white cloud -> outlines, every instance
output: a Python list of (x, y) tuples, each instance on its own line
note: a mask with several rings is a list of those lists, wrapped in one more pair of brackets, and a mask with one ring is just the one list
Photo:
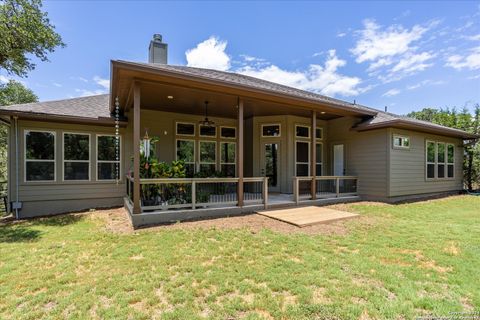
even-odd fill
[(53, 82), (53, 85), (56, 87), (60, 87), (58, 88), (62, 87), (62, 84), (55, 82)]
[(104, 94), (105, 92), (105, 90), (101, 89), (94, 90), (80, 89), (75, 89), (75, 93), (76, 92), (81, 96), (86, 96), (97, 95)]
[(271, 65), (260, 68), (256, 68), (248, 66), (238, 70), (239, 73), (270, 81), (322, 94), (334, 96), (339, 94), (345, 96), (353, 96), (367, 91), (370, 87), (360, 88), (361, 79), (357, 77), (351, 77), (343, 75), (337, 72), (338, 68), (345, 66), (346, 61), (338, 58), (335, 50), (329, 50), (327, 58), (324, 65), (312, 64), (306, 71), (290, 71), (282, 69), (275, 65)]
[(472, 41), (480, 41), (480, 34), (476, 34), (478, 35), (468, 36), (465, 38)]
[(0, 83), (8, 83), (9, 81), (10, 80), (6, 77), (2, 75), (0, 75)]
[(219, 39), (213, 36), (210, 37), (210, 38), (198, 44), (195, 48), (187, 50), (186, 53), (187, 65), (193, 67), (197, 67), (213, 69), (224, 71), (228, 70), (230, 67), (230, 57), (225, 53), (227, 42)]
[(341, 38), (346, 36), (348, 34), (344, 32), (339, 32), (341, 33), (337, 33), (337, 37)]
[(99, 85), (105, 89), (105, 90), (109, 90), (110, 88), (110, 81), (109, 79), (105, 79), (98, 76), (95, 76), (93, 79), (94, 82), (98, 85)]
[(397, 95), (401, 92), (399, 89), (391, 89), (389, 90), (382, 95), (383, 96), (387, 97), (391, 97)]
[(419, 54), (414, 54), (408, 55), (400, 60), (390, 71), (394, 73), (398, 72), (411, 73), (424, 70), (433, 65), (430, 63), (425, 63), (435, 57), (435, 55), (428, 52), (423, 52)]
[(417, 25), (413, 26), (411, 30), (405, 29), (401, 26), (395, 25), (389, 27), (384, 31), (381, 30), (381, 26), (377, 24), (374, 20), (364, 20), (364, 29), (358, 32), (361, 35), (355, 47), (350, 50), (356, 57), (356, 62), (360, 63), (368, 61), (376, 61), (381, 58), (390, 57), (405, 53), (410, 50), (412, 42), (419, 40), (428, 29)]
[(457, 54), (447, 57), (447, 61), (445, 65), (453, 68), (457, 70), (467, 69), (474, 70), (480, 69), (480, 46), (469, 49), (470, 53), (466, 55), (459, 55)]
[(441, 85), (446, 83), (445, 81), (441, 80), (435, 81), (427, 79), (425, 80), (424, 80), (415, 84), (405, 86), (407, 90), (412, 90), (428, 85)]
[(441, 22), (438, 20), (433, 20), (427, 25), (414, 25), (410, 30), (400, 25), (394, 25), (384, 28), (376, 23), (374, 20), (365, 20), (363, 29), (356, 32), (358, 39), (355, 45), (350, 51), (355, 57), (356, 63), (369, 63), (367, 70), (370, 76), (376, 76), (383, 82), (389, 82), (399, 80), (404, 77), (424, 70), (433, 65), (432, 59), (437, 55), (430, 52), (417, 52), (420, 41), (426, 32)]

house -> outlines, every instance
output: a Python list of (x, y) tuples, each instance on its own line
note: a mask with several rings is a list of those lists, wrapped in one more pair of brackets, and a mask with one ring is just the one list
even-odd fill
[[(98, 207), (125, 206), (135, 226), (207, 216), (232, 214), (274, 207), (366, 199), (392, 202), (442, 193), (454, 193), (462, 190), (463, 142), (479, 138), (463, 131), (391, 114), (360, 105), (234, 73), (167, 64), (167, 46), (157, 34), (150, 43), (149, 63), (111, 60), (111, 94), (0, 107), (1, 120), (9, 125), (8, 165), (9, 179), (8, 191), (9, 203), (17, 218), (33, 217)], [(160, 161), (184, 160), (186, 178), (146, 178), (140, 176), (142, 138), (147, 134), (158, 137), (155, 152)], [(212, 177), (215, 171), (223, 172), (221, 177)]]

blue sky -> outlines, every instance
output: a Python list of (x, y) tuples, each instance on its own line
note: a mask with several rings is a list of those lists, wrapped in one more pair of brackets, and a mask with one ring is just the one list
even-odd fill
[[(147, 48), (153, 33), (161, 33), (169, 46), (169, 63), (213, 68), (243, 73), (328, 95), (382, 109), (386, 106), (393, 112), (402, 114), (425, 107), (468, 106), (480, 101), (480, 1), (374, 2), (222, 2), (88, 1), (45, 1), (44, 7), (67, 46), (50, 55), (50, 62), (38, 62), (35, 70), (22, 80), (43, 100), (59, 99), (107, 92), (109, 83), (109, 59), (147, 61)], [(0, 81), (5, 81), (10, 75), (0, 72)]]

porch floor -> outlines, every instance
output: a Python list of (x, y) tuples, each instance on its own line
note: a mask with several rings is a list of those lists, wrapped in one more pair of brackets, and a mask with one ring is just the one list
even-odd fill
[(333, 222), (334, 221), (358, 217), (358, 214), (351, 213), (322, 207), (312, 206), (300, 207), (278, 210), (258, 211), (257, 213), (271, 218), (279, 220), (301, 227), (317, 224)]

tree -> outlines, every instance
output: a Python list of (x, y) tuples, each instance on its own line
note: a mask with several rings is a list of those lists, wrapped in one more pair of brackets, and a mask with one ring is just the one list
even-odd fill
[[(10, 105), (20, 103), (38, 102), (38, 98), (33, 92), (33, 91), (27, 88), (20, 83), (13, 80), (11, 80), (5, 84), (0, 84), (0, 105)], [(0, 122), (0, 181), (3, 181), (7, 179), (7, 174), (6, 170), (8, 135), (7, 128), (4, 124)], [(2, 187), (6, 187), (0, 185), (0, 193)]]
[(33, 55), (42, 61), (48, 61), (47, 54), (53, 52), (55, 48), (65, 46), (59, 34), (55, 32), (55, 28), (50, 22), (46, 13), (41, 11), (42, 4), (40, 0), (4, 0), (0, 2), (0, 69), (4, 69), (10, 74), (14, 74), (22, 77), (35, 68), (35, 64), (26, 55)]
[(0, 84), (0, 106), (4, 106), (8, 105), (25, 103), (36, 102), (38, 101), (38, 97), (34, 93), (33, 91), (25, 87), (22, 83), (12, 80), (11, 79), (8, 83), (4, 84)]
[[(449, 108), (439, 110), (430, 108), (425, 108), (421, 111), (409, 113), (407, 116), (421, 120), (429, 121), (438, 124), (463, 130), (470, 133), (476, 134), (480, 134), (480, 104), (475, 105), (473, 116), (465, 107), (459, 112), (454, 108), (450, 110)], [(464, 175), (464, 179), (466, 186), (469, 190), (480, 187), (480, 141), (467, 141), (464, 144), (464, 150), (465, 154), (463, 166)]]

